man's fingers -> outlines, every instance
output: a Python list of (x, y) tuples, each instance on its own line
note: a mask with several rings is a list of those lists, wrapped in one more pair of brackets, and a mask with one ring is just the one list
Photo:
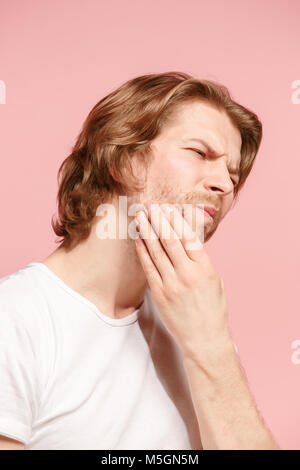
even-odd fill
[(174, 268), (162, 245), (158, 236), (155, 232), (144, 211), (139, 211), (137, 214), (137, 220), (139, 224), (139, 230), (143, 240), (147, 248), (151, 258), (163, 281), (170, 278), (174, 273)]
[[(172, 205), (164, 204), (162, 207), (171, 225), (178, 236), (183, 247), (185, 252), (192, 261), (199, 261), (203, 255), (202, 253), (203, 249), (203, 245), (200, 239), (196, 233), (192, 229), (192, 228), (185, 219), (176, 207), (176, 205)], [(204, 222), (200, 225), (203, 226)]]
[(151, 258), (146, 246), (143, 241), (139, 236), (135, 241), (137, 253), (143, 269), (145, 273), (150, 289), (155, 292), (155, 289), (163, 287), (163, 283), (162, 279)]
[(152, 204), (146, 207), (149, 207), (150, 221), (153, 228), (166, 252), (167, 255), (175, 270), (177, 270), (186, 260), (186, 254), (181, 242), (177, 234), (170, 223), (167, 216), (159, 204)]

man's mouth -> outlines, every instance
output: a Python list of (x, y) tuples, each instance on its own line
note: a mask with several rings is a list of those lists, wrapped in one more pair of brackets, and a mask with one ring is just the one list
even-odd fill
[(201, 211), (205, 211), (204, 212), (208, 219), (209, 219), (212, 221), (213, 221), (218, 211), (215, 207), (202, 204), (196, 206), (197, 208), (203, 210)]

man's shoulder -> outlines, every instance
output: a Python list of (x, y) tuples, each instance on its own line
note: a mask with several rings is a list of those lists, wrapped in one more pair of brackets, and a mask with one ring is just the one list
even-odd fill
[(43, 306), (42, 297), (34, 281), (29, 272), (25, 269), (20, 269), (20, 270), (10, 273), (0, 278), (0, 321), (6, 318), (23, 321), (23, 323), (30, 325), (35, 323), (37, 319), (37, 315), (41, 318), (43, 310)]
[(31, 297), (33, 284), (31, 278), (26, 269), (19, 269), (19, 270), (8, 274), (0, 278), (0, 300), (2, 301), (9, 300), (13, 302), (22, 302)]

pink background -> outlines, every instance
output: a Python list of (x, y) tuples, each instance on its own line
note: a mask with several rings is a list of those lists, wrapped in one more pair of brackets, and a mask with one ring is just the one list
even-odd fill
[(56, 248), (50, 220), (56, 209), (57, 173), (59, 165), (69, 152), (88, 112), (98, 100), (130, 78), (142, 74), (178, 70), (187, 72), (199, 77), (220, 81), (229, 87), (234, 98), (255, 111), (261, 117), (264, 127), (263, 143), (253, 169), (235, 207), (222, 222), (215, 235), (206, 245), (206, 249), (224, 279), (230, 310), (230, 325), (253, 394), (259, 408), (281, 447), (287, 449), (300, 449), (300, 364), (292, 362), (292, 342), (300, 338), (299, 278), (300, 254), (298, 239), (300, 225), (298, 208), (300, 163), (300, 105), (292, 102), (292, 82), (300, 78), (299, 61), (300, 53), (299, 0), (239, 1), (160, 0), (151, 2), (143, 0), (57, 1), (1, 0), (0, 5), (0, 48), (1, 60), (0, 79), (6, 83), (6, 104), (0, 104), (1, 237), (0, 252), (0, 277), (18, 270), (33, 261), (39, 261)]

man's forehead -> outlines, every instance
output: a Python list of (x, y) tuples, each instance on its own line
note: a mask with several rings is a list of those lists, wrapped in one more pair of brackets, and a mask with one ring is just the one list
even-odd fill
[(240, 151), (241, 141), (241, 137), (239, 129), (233, 124), (230, 118), (225, 110), (217, 109), (213, 104), (199, 101), (200, 102), (183, 103), (179, 109), (174, 123), (183, 138), (198, 137), (206, 137), (215, 148), (218, 153), (222, 153), (222, 148), (230, 135), (230, 140)]

